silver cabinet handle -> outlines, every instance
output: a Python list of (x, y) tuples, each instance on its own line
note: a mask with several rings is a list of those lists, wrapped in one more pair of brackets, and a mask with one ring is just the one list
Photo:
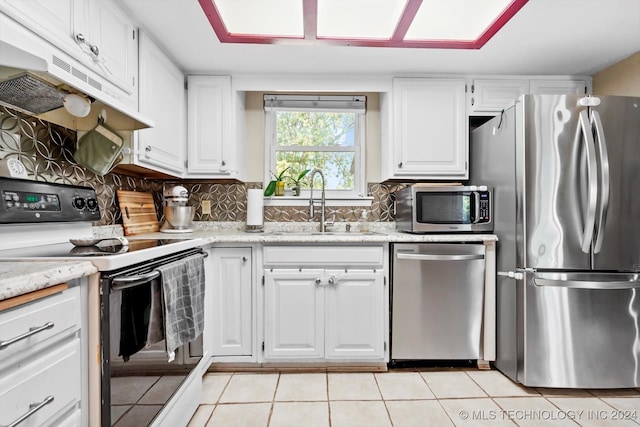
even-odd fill
[(318, 285), (320, 285), (322, 281), (321, 282), (321, 278), (316, 278), (315, 280), (315, 284)]
[(7, 426), (8, 427), (15, 427), (48, 404), (50, 404), (55, 398), (51, 395), (47, 397), (41, 402), (37, 403), (31, 403), (29, 406), (29, 411), (23, 415)]
[(152, 147), (149, 145), (148, 144), (145, 148), (146, 153), (147, 152), (151, 152), (152, 151)]
[(42, 326), (36, 327), (31, 327), (28, 332), (8, 340), (4, 341), (0, 341), (0, 351), (15, 343), (45, 330), (50, 329), (54, 327), (54, 322), (48, 322)]
[(91, 53), (95, 55), (97, 57), (99, 54), (99, 49), (97, 45), (93, 45), (87, 42), (85, 36), (81, 33), (79, 33), (74, 36), (76, 40), (79, 44), (83, 44), (88, 46)]
[(455, 254), (449, 255), (427, 254), (421, 254), (402, 252), (398, 252), (396, 258), (399, 259), (409, 260), (428, 261), (459, 261), (476, 260), (480, 260), (484, 259), (484, 254)]
[(148, 273), (140, 275), (120, 277), (112, 279), (111, 290), (113, 291), (117, 291), (136, 286), (150, 281), (160, 277), (161, 273), (157, 270), (154, 270)]
[(401, 168), (403, 167), (403, 162), (399, 162), (401, 163), (398, 163), (398, 167)]
[(333, 276), (331, 276), (328, 280), (328, 284), (331, 285), (335, 285), (337, 283), (337, 279)]
[(243, 256), (242, 259), (243, 262), (247, 262), (248, 260), (249, 259), (245, 256)]

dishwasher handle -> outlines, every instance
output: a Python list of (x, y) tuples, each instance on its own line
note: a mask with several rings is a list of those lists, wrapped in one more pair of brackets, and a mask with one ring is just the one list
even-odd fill
[(396, 255), (397, 259), (407, 260), (426, 261), (458, 261), (481, 260), (485, 258), (484, 254), (425, 254), (410, 252), (398, 251)]

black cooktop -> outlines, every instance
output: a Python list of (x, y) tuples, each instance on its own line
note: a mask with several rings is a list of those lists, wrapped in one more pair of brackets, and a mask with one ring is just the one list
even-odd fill
[(0, 259), (5, 255), (10, 258), (23, 257), (40, 257), (53, 258), (57, 257), (64, 258), (75, 257), (104, 256), (128, 253), (133, 253), (137, 251), (184, 242), (184, 239), (144, 239), (136, 240), (128, 239), (128, 245), (123, 245), (114, 240), (103, 241), (93, 246), (75, 246), (70, 243), (61, 243), (0, 251)]

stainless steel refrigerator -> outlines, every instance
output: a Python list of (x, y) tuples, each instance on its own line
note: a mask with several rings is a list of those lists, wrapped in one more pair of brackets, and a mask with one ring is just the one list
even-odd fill
[(640, 98), (611, 96), (549, 95), (523, 95), (511, 108), (472, 131), (470, 137), (471, 181), (494, 187), (494, 229), (499, 238), (497, 249), (497, 368), (513, 379), (527, 386), (593, 388), (640, 387)]

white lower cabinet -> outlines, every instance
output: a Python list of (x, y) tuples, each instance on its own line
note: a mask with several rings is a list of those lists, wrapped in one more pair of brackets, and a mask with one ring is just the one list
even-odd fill
[(87, 367), (83, 355), (81, 308), (82, 300), (79, 286), (74, 286), (62, 292), (0, 312), (0, 342), (2, 342), (0, 364), (0, 426), (14, 425), (20, 420), (19, 424), (27, 426), (74, 425), (84, 425), (83, 387), (82, 383)]
[[(304, 254), (308, 261), (300, 259), (300, 268), (268, 268), (264, 270), (264, 358), (266, 362), (283, 360), (295, 362), (339, 361), (348, 362), (384, 361), (386, 350), (385, 336), (387, 329), (386, 290), (383, 265), (383, 248), (325, 247), (296, 248), (299, 254)], [(278, 256), (291, 252), (285, 247), (266, 247), (264, 257), (268, 265), (278, 265)], [(353, 263), (354, 258), (360, 258), (363, 252), (372, 254), (373, 259), (361, 261), (367, 264), (379, 263), (379, 267), (363, 267)], [(321, 265), (326, 263), (328, 268), (313, 268), (313, 264)], [(282, 259), (283, 265), (288, 263), (287, 259)], [(343, 261), (344, 267), (338, 266)]]
[(209, 331), (211, 342), (211, 352), (213, 357), (222, 356), (252, 356), (253, 324), (252, 306), (253, 296), (253, 273), (252, 264), (253, 260), (251, 247), (215, 247), (210, 250), (211, 274), (211, 280), (207, 280), (210, 287), (206, 290), (213, 293), (212, 304), (208, 314), (211, 318)]

